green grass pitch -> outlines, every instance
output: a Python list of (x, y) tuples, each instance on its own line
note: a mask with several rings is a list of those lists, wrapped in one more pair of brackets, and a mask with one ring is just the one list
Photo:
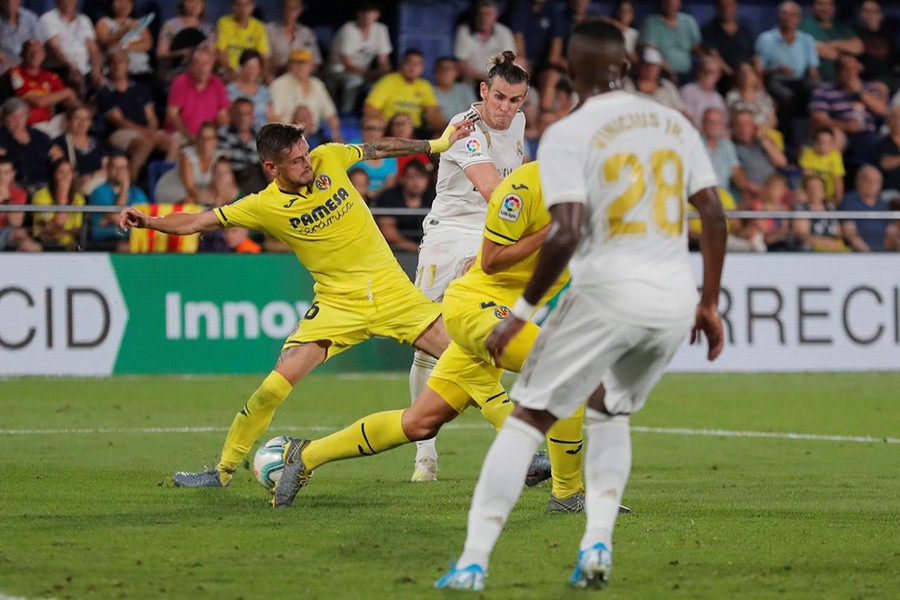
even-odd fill
[[(0, 379), (0, 596), (35, 598), (383, 599), (445, 597), (430, 586), (462, 548), (469, 500), (485, 452), (494, 435), (475, 411), (465, 415), (439, 436), (440, 483), (410, 484), (413, 447), (323, 467), (289, 510), (270, 510), (266, 493), (245, 469), (226, 490), (184, 490), (171, 487), (171, 472), (212, 464), (233, 416), (260, 377), (189, 378)], [(612, 583), (603, 598), (826, 598), (843, 599), (896, 598), (900, 573), (900, 372), (860, 374), (668, 375), (656, 389), (643, 412), (633, 418), (634, 467), (624, 500), (635, 512), (620, 518), (616, 532)], [(566, 588), (583, 526), (583, 516), (545, 514), (548, 486), (525, 491), (495, 551), (484, 598), (580, 598), (591, 593)], [(313, 377), (296, 388), (263, 439), (282, 433), (317, 437), (371, 411), (404, 406), (407, 384), (404, 377)], [(739, 437), (727, 432), (772, 432), (772, 437)], [(790, 439), (786, 433), (811, 434), (822, 438)]]

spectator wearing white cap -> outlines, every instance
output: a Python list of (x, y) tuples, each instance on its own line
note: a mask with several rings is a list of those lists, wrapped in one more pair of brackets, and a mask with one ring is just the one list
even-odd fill
[(273, 103), (273, 110), (279, 122), (291, 123), (298, 107), (306, 105), (312, 116), (313, 129), (307, 131), (309, 135), (319, 132), (323, 120), (327, 123), (331, 141), (342, 142), (342, 138), (337, 110), (323, 82), (312, 74), (314, 67), (312, 54), (307, 49), (295, 49), (290, 52), (287, 72), (274, 80), (270, 87)]
[(645, 47), (642, 52), (640, 61), (638, 65), (634, 82), (629, 79), (625, 80), (625, 89), (650, 98), (663, 105), (683, 113), (687, 112), (685, 104), (677, 87), (668, 79), (661, 77), (663, 69), (663, 58), (659, 51), (652, 47)]

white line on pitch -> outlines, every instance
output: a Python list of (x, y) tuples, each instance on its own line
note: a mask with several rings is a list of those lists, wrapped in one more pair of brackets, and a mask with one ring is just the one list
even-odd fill
[[(665, 428), (656, 427), (632, 426), (631, 431), (639, 433), (717, 437), (737, 437), (858, 443), (877, 443), (900, 444), (900, 438), (861, 436), (850, 436), (781, 432), (738, 431), (713, 429)], [(165, 427), (143, 428), (64, 428), (0, 429), (0, 435), (56, 435), (79, 434), (118, 434), (219, 433), (228, 432), (227, 428), (215, 426), (203, 427)], [(320, 425), (300, 426), (278, 426), (277, 430), (288, 431), (333, 432), (337, 427)], [(453, 430), (489, 430), (490, 426), (486, 424), (456, 424), (450, 423), (443, 428)]]

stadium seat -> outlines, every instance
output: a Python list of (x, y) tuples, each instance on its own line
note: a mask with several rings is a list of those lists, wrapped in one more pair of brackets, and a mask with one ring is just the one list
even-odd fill
[(147, 169), (148, 187), (147, 192), (148, 198), (151, 203), (155, 203), (155, 187), (160, 178), (167, 172), (175, 167), (177, 163), (168, 161), (152, 161), (147, 164)]

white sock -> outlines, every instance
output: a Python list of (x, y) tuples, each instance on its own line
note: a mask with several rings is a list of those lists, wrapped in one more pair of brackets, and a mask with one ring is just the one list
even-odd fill
[(584, 414), (587, 425), (587, 437), (585, 453), (585, 471), (586, 497), (585, 508), (587, 519), (587, 525), (580, 547), (583, 551), (600, 542), (611, 550), (612, 534), (618, 514), (618, 510), (627, 480), (630, 474), (632, 455), (630, 436), (629, 417), (625, 415), (611, 417), (593, 409), (587, 409)]
[(467, 536), (463, 553), (457, 563), (459, 569), (476, 563), (487, 571), (489, 557), (509, 515), (523, 489), (525, 476), (535, 451), (544, 438), (544, 434), (534, 427), (511, 415), (506, 420), (487, 453), (473, 497), (468, 519)]
[[(414, 359), (409, 375), (409, 383), (411, 403), (414, 403), (416, 399), (425, 387), (437, 360), (426, 353), (416, 351), (414, 355)], [(427, 457), (437, 461), (436, 438), (432, 438), (426, 440), (416, 441), (416, 460)]]

